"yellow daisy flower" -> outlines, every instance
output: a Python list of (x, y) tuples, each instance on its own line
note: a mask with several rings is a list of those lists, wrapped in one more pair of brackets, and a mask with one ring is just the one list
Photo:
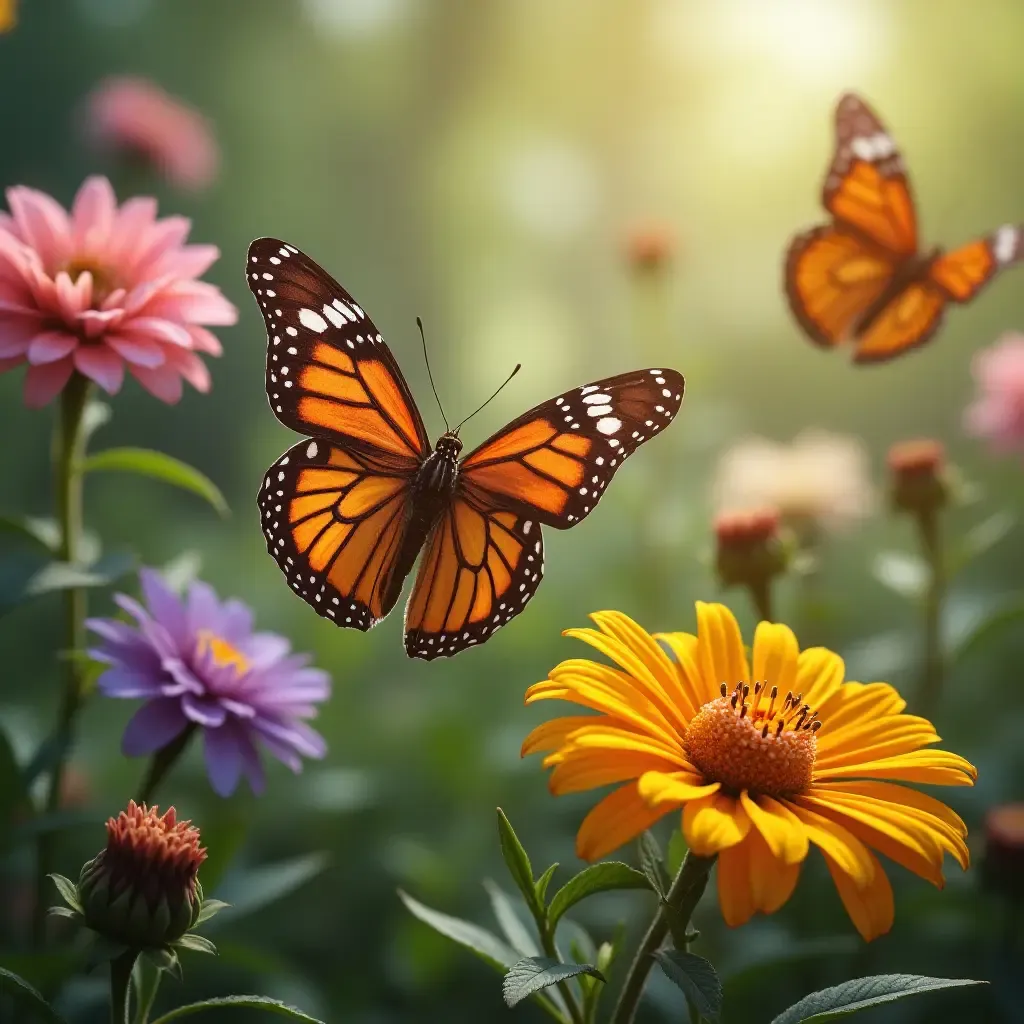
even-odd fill
[(566, 630), (614, 661), (616, 668), (584, 659), (565, 660), (527, 691), (526, 701), (564, 699), (600, 713), (557, 718), (534, 729), (523, 744), (522, 755), (545, 751), (551, 792), (557, 795), (617, 784), (587, 815), (577, 835), (577, 854), (587, 860), (599, 859), (632, 839), (669, 811), (682, 807), (682, 829), (691, 852), (717, 858), (719, 903), (729, 926), (743, 925), (756, 912), (773, 913), (790, 897), (811, 843), (820, 849), (850, 918), (866, 941), (888, 932), (893, 920), (893, 890), (873, 849), (941, 888), (943, 857), (948, 851), (965, 870), (969, 865), (965, 823), (942, 802), (898, 782), (972, 786), (977, 770), (959, 755), (926, 748), (940, 739), (929, 720), (903, 713), (905, 702), (890, 684), (844, 682), (844, 663), (838, 655), (822, 647), (802, 650), (787, 626), (763, 621), (757, 626), (750, 665), (736, 619), (725, 605), (697, 602), (697, 633), (650, 634), (621, 612), (605, 611), (591, 616), (598, 628)]

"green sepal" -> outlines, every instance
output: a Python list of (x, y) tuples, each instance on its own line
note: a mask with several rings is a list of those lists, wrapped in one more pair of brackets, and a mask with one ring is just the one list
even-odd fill
[(204, 900), (199, 905), (200, 909), (193, 926), (194, 927), (207, 921), (213, 917), (221, 910), (231, 906), (232, 905), (220, 900), (212, 899)]
[(59, 892), (61, 897), (72, 910), (82, 913), (83, 908), (80, 900), (77, 886), (68, 878), (60, 874), (53, 873), (48, 876), (54, 883)]
[(173, 943), (174, 949), (186, 949), (206, 954), (217, 955), (217, 949), (213, 942), (201, 935), (194, 933), (187, 933)]
[(180, 962), (176, 952), (171, 948), (162, 946), (160, 947), (150, 947), (142, 950), (142, 954), (159, 970), (167, 972), (180, 981), (182, 977)]

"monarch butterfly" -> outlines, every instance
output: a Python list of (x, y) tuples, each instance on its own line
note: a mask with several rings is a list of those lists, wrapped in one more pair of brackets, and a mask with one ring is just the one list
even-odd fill
[(822, 202), (833, 221), (793, 238), (785, 262), (785, 288), (793, 314), (813, 341), (827, 348), (851, 339), (855, 343), (855, 362), (881, 361), (896, 357), (929, 340), (941, 324), (948, 302), (968, 303), (1003, 268), (1024, 258), (1024, 226), (1005, 225), (986, 237), (945, 254), (941, 248), (919, 253), (916, 212), (901, 154), (881, 121), (863, 100), (852, 93), (840, 98), (835, 113), (836, 148), (823, 188)]
[(618, 467), (638, 446), (668, 426), (681, 406), (685, 379), (673, 369), (644, 369), (600, 380), (555, 397), (509, 423), (459, 462), (461, 424), (430, 446), (420, 414), (397, 363), (367, 314), (337, 282), (293, 245), (263, 237), (249, 247), (246, 280), (262, 311), (268, 333), (266, 392), (277, 419), (308, 438), (291, 447), (270, 467), (257, 497), (267, 546), (293, 590), (319, 613), (339, 626), (368, 630), (390, 613), (422, 548), (423, 553), (405, 616), (406, 654), (428, 660), (454, 654), (482, 642), (524, 609), (543, 575), (542, 524), (561, 529), (573, 527), (593, 510)]

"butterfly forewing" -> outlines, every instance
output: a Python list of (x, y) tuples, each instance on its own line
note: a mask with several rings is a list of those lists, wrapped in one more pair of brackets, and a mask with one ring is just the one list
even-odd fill
[(643, 443), (669, 426), (680, 407), (684, 391), (684, 378), (671, 369), (643, 369), (598, 381), (564, 393), (534, 408), (492, 436), (462, 461), (460, 483), (466, 492), (503, 499), (508, 508), (518, 509), (528, 519), (564, 529), (574, 525), (592, 512), (619, 465)]
[(294, 246), (276, 239), (260, 238), (249, 247), (246, 280), (262, 311), (268, 334), (266, 388), (269, 401), (279, 420), (291, 429), (355, 447), (368, 453), (389, 456), (400, 464), (417, 465), (431, 450), (422, 420), (397, 363), (368, 315), (336, 281)]

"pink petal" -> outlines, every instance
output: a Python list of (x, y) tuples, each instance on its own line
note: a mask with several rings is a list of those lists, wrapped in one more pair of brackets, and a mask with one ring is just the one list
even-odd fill
[(53, 362), (62, 359), (73, 351), (78, 344), (78, 338), (65, 332), (57, 331), (46, 331), (36, 336), (30, 344), (27, 355), (29, 362), (35, 365), (40, 365)]
[(215, 356), (220, 356), (223, 350), (218, 338), (209, 331), (202, 327), (190, 324), (187, 329), (192, 339), (194, 350), (202, 351)]
[(191, 278), (199, 277), (207, 271), (220, 256), (220, 249), (214, 245), (189, 245), (164, 254), (151, 268), (151, 272), (157, 274), (173, 274), (177, 276)]
[(93, 380), (111, 394), (117, 393), (122, 384), (124, 372), (124, 363), (112, 350), (100, 345), (84, 345), (76, 348), (73, 355), (75, 366), (82, 374)]
[(183, 377), (199, 391), (205, 393), (210, 390), (211, 382), (209, 371), (201, 359), (193, 352), (181, 349), (168, 347), (166, 351), (168, 363), (179, 371)]
[(74, 283), (67, 272), (61, 270), (55, 277), (56, 296), (61, 316), (67, 321), (73, 322), (81, 312), (90, 307), (93, 293), (93, 280), (92, 275), (88, 270), (80, 274)]
[(78, 315), (76, 322), (83, 328), (86, 338), (91, 339), (97, 337), (119, 324), (124, 315), (123, 310), (119, 309), (112, 309), (103, 312), (88, 310)]
[(143, 337), (188, 349), (192, 347), (192, 339), (185, 327), (180, 324), (156, 317), (134, 317), (125, 323), (119, 333), (124, 336)]
[(76, 195), (72, 210), (72, 225), (74, 245), (78, 253), (89, 252), (94, 254), (102, 251), (108, 243), (117, 209), (116, 197), (109, 181), (103, 176), (92, 176), (85, 181)]
[(0, 318), (0, 358), (20, 357), (27, 353), (31, 340), (42, 331), (42, 323), (39, 317), (31, 317), (11, 316)]
[(172, 301), (176, 317), (192, 323), (214, 326), (231, 326), (237, 322), (238, 314), (236, 308), (223, 296), (218, 288), (206, 282), (191, 280), (182, 280), (171, 285), (160, 298), (160, 302)]
[(155, 342), (139, 335), (133, 338), (108, 333), (104, 338), (105, 343), (116, 353), (130, 363), (149, 368), (161, 366), (165, 361), (164, 349)]
[(37, 366), (29, 366), (26, 375), (24, 389), (25, 404), (31, 408), (41, 408), (50, 402), (56, 395), (60, 393), (70, 378), (74, 368), (73, 358), (69, 356), (62, 360)]
[(133, 273), (138, 277), (152, 275), (152, 265), (165, 253), (179, 247), (187, 237), (191, 227), (190, 219), (178, 216), (158, 220), (138, 241), (137, 247), (131, 254), (131, 262), (133, 266)]
[(54, 268), (66, 260), (70, 249), (70, 227), (66, 212), (53, 198), (41, 192), (22, 186), (16, 186), (7, 190), (8, 203), (21, 239), (35, 250), (45, 265)]
[(180, 400), (182, 393), (182, 379), (175, 369), (166, 364), (158, 368), (150, 369), (129, 364), (129, 370), (142, 386), (159, 399), (169, 404), (175, 404)]

